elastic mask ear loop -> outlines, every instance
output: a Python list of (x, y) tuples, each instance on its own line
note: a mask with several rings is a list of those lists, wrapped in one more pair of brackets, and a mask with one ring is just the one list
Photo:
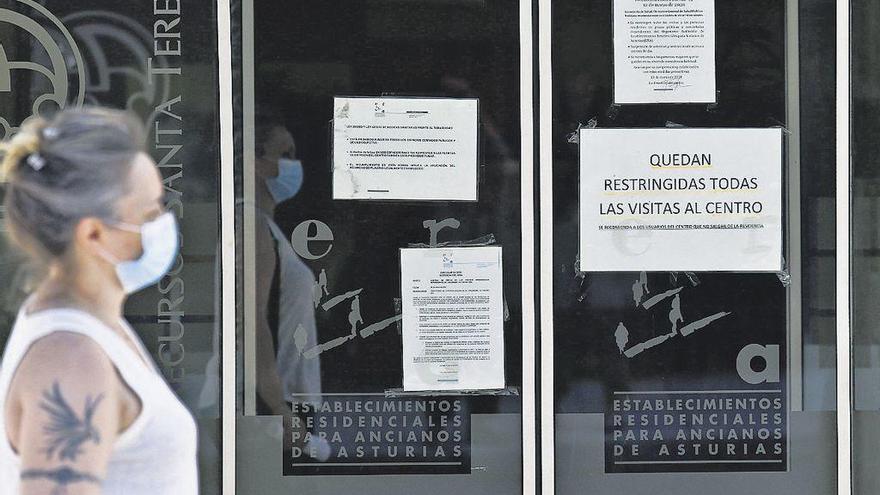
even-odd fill
[(99, 255), (106, 261), (112, 265), (115, 266), (121, 262), (117, 257), (102, 247), (99, 246), (97, 249)]
[(128, 232), (140, 234), (142, 230), (141, 226), (136, 225), (125, 222), (117, 221), (112, 221), (114, 227)]
[[(107, 219), (106, 222), (110, 224), (115, 228), (133, 233), (141, 234), (141, 227), (125, 222), (112, 219)], [(114, 255), (102, 247), (98, 246), (98, 254), (108, 262), (115, 266), (122, 262)]]

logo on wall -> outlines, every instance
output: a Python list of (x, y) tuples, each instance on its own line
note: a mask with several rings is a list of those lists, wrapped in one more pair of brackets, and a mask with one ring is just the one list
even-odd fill
[(650, 281), (647, 272), (641, 272), (631, 287), (630, 309), (626, 310), (613, 332), (608, 328), (606, 348), (616, 347), (620, 356), (611, 368), (626, 380), (616, 380), (607, 392), (605, 408), (605, 472), (610, 473), (760, 471), (786, 471), (788, 467), (788, 405), (785, 375), (785, 327), (765, 313), (741, 310), (750, 299), (738, 302), (733, 298), (717, 298), (718, 291), (730, 293), (729, 278), (723, 282), (702, 280), (692, 273), (670, 276), (670, 283), (656, 276)]
[[(9, 107), (19, 108), (19, 118), (8, 115), (0, 115), (0, 138), (5, 138), (16, 132), (24, 121), (33, 116), (41, 116), (71, 105), (83, 105), (86, 87), (83, 58), (71, 33), (59, 18), (50, 12), (47, 8), (32, 0), (13, 0), (16, 10), (0, 7), (0, 24), (11, 24), (16, 35), (26, 34), (29, 42), (18, 45), (30, 47), (25, 57), (15, 54), (10, 61), (10, 51), (0, 39), (0, 98), (12, 98), (18, 103)], [(29, 79), (27, 84), (15, 85), (19, 73), (27, 73)]]
[(170, 99), (171, 87), (168, 75), (150, 73), (144, 61), (153, 62), (153, 34), (144, 26), (125, 16), (113, 12), (101, 10), (91, 10), (74, 13), (63, 17), (63, 23), (68, 26), (81, 47), (86, 62), (84, 66), (85, 80), (85, 101), (90, 104), (110, 106), (125, 109), (140, 116), (148, 126), (155, 118), (157, 104)]
[[(17, 103), (7, 107), (14, 108), (29, 105), (17, 112), (18, 118), (8, 115), (0, 115), (1, 139), (14, 134), (25, 120), (32, 116), (44, 116), (56, 110), (85, 103), (123, 108), (139, 115), (147, 125), (155, 119), (157, 103), (169, 99), (171, 90), (167, 74), (162, 73), (163, 66), (159, 61), (156, 73), (151, 75), (143, 61), (152, 59), (152, 36), (148, 29), (127, 17), (110, 11), (94, 10), (72, 13), (60, 19), (45, 7), (31, 0), (15, 0), (23, 9), (0, 8), (0, 23), (11, 24), (28, 35), (27, 51), (11, 58), (24, 60), (10, 60), (12, 51), (0, 43), (0, 99), (5, 93)], [(30, 77), (15, 87), (19, 72)], [(21, 94), (34, 95), (27, 103), (22, 103)]]

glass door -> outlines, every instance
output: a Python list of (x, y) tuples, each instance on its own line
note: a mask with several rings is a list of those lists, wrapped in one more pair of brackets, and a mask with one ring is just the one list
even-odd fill
[(542, 62), (541, 82), (542, 354), (545, 364), (542, 428), (545, 434), (544, 488), (547, 493), (706, 493), (835, 493), (836, 483), (835, 363), (835, 3), (825, 0), (710, 2), (588, 2), (557, 0), (541, 3)]
[(534, 481), (534, 449), (523, 445), (534, 438), (533, 395), (533, 278), (530, 6), (527, 2), (455, 0), (423, 2), (395, 0), (296, 2), (247, 0), (233, 3), (236, 110), (237, 373), (235, 449), (237, 490), (243, 493), (313, 492), (410, 493), (414, 488), (423, 493), (520, 493)]
[(880, 485), (880, 480), (874, 468), (873, 450), (876, 446), (879, 403), (877, 392), (880, 376), (880, 360), (878, 342), (880, 335), (875, 314), (877, 310), (874, 300), (878, 285), (877, 267), (878, 261), (877, 241), (878, 163), (874, 155), (879, 128), (876, 119), (880, 96), (877, 86), (880, 75), (877, 70), (875, 49), (880, 41), (878, 29), (878, 6), (870, 2), (856, 0), (851, 2), (851, 26), (850, 75), (851, 79), (850, 112), (851, 200), (852, 258), (852, 356), (853, 378), (852, 447), (853, 494), (874, 493)]

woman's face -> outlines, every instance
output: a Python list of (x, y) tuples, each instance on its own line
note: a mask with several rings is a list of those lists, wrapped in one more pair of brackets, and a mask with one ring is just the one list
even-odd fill
[(294, 159), (296, 155), (296, 147), (294, 139), (290, 132), (282, 126), (276, 126), (267, 134), (266, 141), (262, 146), (264, 152), (262, 156), (258, 157), (257, 164), (257, 173), (262, 177), (275, 177), (278, 173), (278, 162), (282, 157), (287, 158)]
[[(146, 153), (141, 153), (134, 160), (128, 178), (128, 193), (120, 199), (117, 205), (117, 219), (128, 224), (138, 226), (155, 219), (164, 212), (164, 189), (158, 169), (152, 159)], [(113, 227), (112, 223), (108, 225), (104, 247), (120, 261), (138, 259), (142, 253), (142, 242), (139, 234), (134, 232)]]

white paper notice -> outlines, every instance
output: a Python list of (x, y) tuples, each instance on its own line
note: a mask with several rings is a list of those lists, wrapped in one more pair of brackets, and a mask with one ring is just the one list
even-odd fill
[(614, 101), (618, 104), (661, 103), (712, 103), (716, 102), (715, 53), (715, 11), (714, 0), (614, 0)]
[(401, 260), (403, 355), (403, 386), (405, 391), (499, 389), (505, 387), (504, 372), (503, 307), (502, 284), (502, 248), (492, 247), (431, 248), (401, 249)]
[(782, 129), (581, 129), (580, 134), (580, 264), (582, 271), (752, 271), (773, 272), (782, 270)]
[(333, 199), (477, 201), (478, 184), (478, 129), (479, 111), (478, 99), (425, 98), (351, 98), (335, 97), (334, 101), (333, 176)]

